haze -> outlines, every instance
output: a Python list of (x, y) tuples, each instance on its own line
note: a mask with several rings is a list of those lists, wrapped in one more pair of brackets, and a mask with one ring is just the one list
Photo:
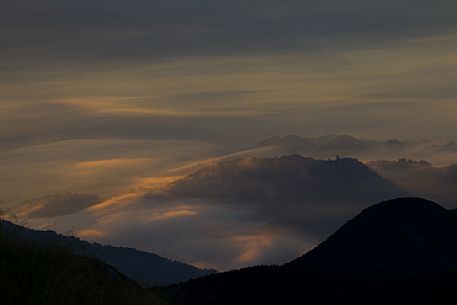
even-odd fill
[[(31, 226), (73, 233), (92, 240), (137, 247), (201, 266), (224, 270), (260, 263), (280, 263), (290, 259), (316, 244), (324, 234), (294, 229), (274, 222), (276, 218), (251, 206), (234, 207), (220, 198), (215, 203), (207, 198), (150, 198), (151, 193), (168, 191), (169, 184), (222, 157), (267, 157), (298, 153), (317, 158), (329, 158), (341, 154), (367, 161), (402, 158), (425, 159), (440, 168), (456, 163), (457, 114), (457, 2), (450, 0), (368, 0), (265, 0), (261, 1), (221, 0), (158, 0), (154, 1), (126, 0), (73, 1), (67, 0), (0, 0), (0, 198), (5, 210), (14, 211), (14, 217)], [(353, 135), (360, 139), (383, 141), (396, 139), (408, 145), (405, 150), (362, 151), (334, 149), (320, 149), (311, 150), (283, 145), (278, 151), (255, 143), (267, 138), (292, 134), (311, 138), (330, 134)], [(342, 212), (317, 210), (318, 219), (327, 220), (327, 215), (348, 215), (351, 207)], [(446, 203), (454, 196), (452, 182), (443, 193), (434, 194)], [(376, 164), (378, 173), (386, 179), (402, 175)], [(419, 188), (410, 178), (399, 182), (411, 192)], [(343, 220), (339, 218), (323, 230), (328, 232)], [(146, 234), (155, 235), (147, 240), (141, 237)], [(451, 172), (452, 167), (435, 172)]]

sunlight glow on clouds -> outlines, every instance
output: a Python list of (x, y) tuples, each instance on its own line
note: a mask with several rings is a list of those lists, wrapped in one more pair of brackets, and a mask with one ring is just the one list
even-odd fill
[(196, 216), (198, 215), (197, 211), (189, 209), (190, 207), (183, 206), (179, 206), (174, 210), (172, 210), (160, 213), (154, 214), (144, 220), (147, 222), (162, 221), (171, 219), (175, 218), (186, 217)]
[(315, 242), (310, 238), (269, 224), (269, 219), (255, 211), (248, 208), (233, 207), (213, 202), (203, 202), (199, 200), (189, 200), (176, 202), (147, 199), (142, 193), (119, 196), (108, 201), (116, 205), (99, 204), (77, 213), (49, 218), (39, 218), (27, 219), (27, 225), (31, 227), (56, 230), (65, 234), (74, 234), (87, 240), (114, 245), (129, 246), (163, 255), (173, 259), (222, 270), (247, 266), (254, 263), (273, 263), (284, 262), (306, 251)]
[[(65, 233), (74, 229), (82, 237), (113, 244), (134, 246), (200, 265), (224, 269), (256, 263), (279, 262), (298, 254), (313, 245), (313, 237), (298, 235), (271, 224), (272, 219), (247, 207), (238, 210), (220, 203), (195, 200), (177, 202), (164, 199), (165, 186), (203, 165), (228, 156), (249, 156), (269, 153), (268, 149), (237, 150), (276, 135), (297, 134), (301, 135), (346, 134), (379, 139), (457, 139), (457, 73), (457, 2), (445, 0), (425, 1), (396, 0), (374, 1), (295, 0), (145, 1), (0, 0), (0, 28), (0, 64), (0, 198), (8, 208), (13, 207), (31, 226), (53, 228)], [(35, 201), (27, 205), (23, 201), (63, 192), (100, 195), (98, 203), (62, 198), (64, 209)], [(434, 161), (448, 164), (456, 161), (454, 152), (437, 152)], [(63, 215), (70, 207), (77, 211), (71, 215)], [(141, 239), (147, 233), (148, 242)]]
[(73, 192), (97, 194), (102, 197), (109, 197), (113, 195), (146, 185), (141, 182), (145, 179), (158, 179), (162, 176), (168, 176), (167, 171), (212, 154), (220, 150), (218, 145), (202, 142), (166, 140), (105, 139), (87, 139), (83, 140), (60, 141), (38, 145), (32, 145), (15, 149), (0, 151), (0, 164), (2, 171), (0, 178), (0, 198), (8, 205), (16, 204), (28, 199), (60, 192)]
[(85, 161), (77, 163), (75, 166), (76, 169), (88, 170), (100, 168), (107, 169), (120, 167), (124, 167), (124, 166), (128, 167), (142, 165), (147, 161), (149, 161), (149, 159), (144, 158), (141, 158), (137, 159), (111, 159), (105, 160), (89, 161)]
[(97, 230), (93, 230), (87, 229), (89, 230), (82, 230), (75, 232), (76, 236), (81, 237), (79, 238), (87, 239), (100, 238), (105, 236), (105, 233), (101, 231)]

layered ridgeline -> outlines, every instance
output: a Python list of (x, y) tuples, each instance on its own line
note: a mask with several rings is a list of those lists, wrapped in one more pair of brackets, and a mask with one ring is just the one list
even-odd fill
[(169, 191), (174, 196), (185, 198), (194, 197), (224, 199), (234, 199), (238, 202), (273, 202), (278, 205), (278, 201), (305, 202), (368, 202), (384, 197), (394, 197), (405, 193), (383, 178), (356, 159), (350, 158), (338, 158), (334, 160), (321, 160), (304, 157), (300, 155), (291, 155), (280, 157), (269, 158), (229, 159), (207, 165), (173, 184)]
[(372, 206), (347, 223), (329, 238), (310, 252), (283, 266), (257, 267), (213, 275), (170, 288), (170, 292), (179, 304), (311, 304), (381, 304), (385, 305), (404, 304), (455, 304), (454, 284), (457, 279), (457, 211), (447, 210), (430, 201), (414, 198), (406, 198), (388, 201)]
[(435, 201), (439, 202), (445, 206), (451, 208), (456, 207), (457, 199), (457, 164), (446, 166), (437, 167), (426, 161), (416, 161), (402, 158), (394, 161), (379, 160), (366, 163), (370, 168), (385, 178), (401, 188), (420, 197), (428, 198)]
[(407, 141), (402, 141), (395, 139), (383, 140), (377, 140), (360, 138), (349, 135), (329, 135), (314, 137), (302, 137), (295, 135), (290, 135), (286, 136), (278, 136), (266, 139), (250, 147), (239, 150), (228, 155), (242, 157), (267, 157), (296, 154), (300, 154), (315, 158), (332, 158), (336, 155), (355, 157), (362, 160), (392, 159), (405, 158), (411, 159), (428, 160), (435, 164), (444, 165), (451, 164), (455, 159), (457, 155), (457, 143), (450, 141), (429, 140)]
[(433, 304), (442, 305), (455, 303), (455, 282), (457, 278), (457, 211), (445, 209), (433, 202), (416, 198), (404, 198), (383, 202), (366, 209), (339, 229), (325, 241), (306, 254), (282, 266), (260, 266), (208, 276), (166, 288), (145, 290), (119, 273), (116, 269), (96, 260), (70, 254), (67, 248), (43, 247), (16, 233), (12, 235), (9, 223), (2, 223), (0, 234), (0, 291), (3, 303), (8, 304), (194, 304), (204, 305), (247, 304), (306, 304), (313, 305), (336, 304), (377, 304), (382, 305), (411, 304)]
[(34, 242), (30, 242), (12, 234), (9, 229), (3, 231), (4, 223), (0, 223), (0, 303), (7, 305), (60, 305), (64, 304), (73, 305), (83, 304), (88, 305), (119, 305), (123, 304), (140, 305), (165, 305), (170, 304), (159, 292), (145, 290), (133, 281), (127, 278), (112, 267), (94, 259), (73, 255), (63, 248), (43, 247)]
[(270, 222), (282, 226), (292, 227), (302, 233), (313, 236), (320, 240), (342, 225), (344, 221), (362, 209), (368, 207), (371, 203), (409, 195), (356, 159), (348, 158), (339, 158), (331, 160), (319, 160), (298, 155), (280, 157), (240, 159), (229, 159), (204, 166), (195, 172), (177, 181), (169, 188), (168, 193), (171, 197), (180, 200), (192, 198), (202, 198), (214, 205), (220, 202), (238, 206), (253, 208), (269, 218)]
[(131, 248), (106, 246), (95, 243), (90, 243), (71, 236), (64, 236), (51, 231), (38, 231), (19, 226), (7, 221), (2, 221), (1, 223), (3, 234), (8, 234), (33, 243), (40, 246), (50, 248), (60, 248), (67, 249), (70, 254), (96, 259), (113, 267), (126, 276), (145, 287), (168, 285), (207, 275), (214, 272), (213, 270), (200, 269), (184, 263), (173, 261), (151, 253), (141, 251)]

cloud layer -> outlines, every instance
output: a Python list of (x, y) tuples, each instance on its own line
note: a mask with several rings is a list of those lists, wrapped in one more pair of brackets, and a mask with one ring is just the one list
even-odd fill
[[(398, 196), (404, 193), (355, 160), (345, 159), (330, 161), (319, 161), (296, 156), (278, 158), (223, 161), (206, 166), (195, 173), (155, 187), (147, 186), (131, 192), (114, 196), (68, 215), (64, 213), (44, 214), (39, 212), (46, 208), (54, 211), (57, 207), (35, 200), (19, 209), (17, 215), (19, 221), (24, 221), (30, 226), (56, 230), (68, 234), (74, 234), (87, 239), (117, 245), (131, 246), (204, 267), (210, 267), (224, 270), (258, 264), (269, 264), (285, 262), (303, 253), (354, 214), (371, 203)], [(58, 196), (59, 202), (69, 208), (81, 196)]]
[[(0, 0), (0, 159), (0, 198), (10, 206), (28, 199), (66, 191), (95, 194), (104, 199), (100, 205), (75, 200), (80, 208), (92, 205), (71, 215), (36, 214), (29, 224), (52, 228), (109, 243), (139, 247), (192, 263), (224, 269), (259, 263), (280, 262), (300, 254), (328, 229), (360, 206), (315, 206), (306, 210), (285, 201), (286, 209), (259, 210), (259, 202), (269, 199), (258, 195), (254, 204), (236, 206), (222, 198), (200, 192), (198, 199), (188, 191), (154, 192), (204, 163), (234, 150), (241, 156), (266, 155), (301, 152), (320, 157), (332, 157), (341, 151), (368, 159), (379, 156), (379, 152), (361, 153), (367, 143), (351, 140), (315, 151), (284, 145), (279, 151), (262, 146), (248, 152), (238, 149), (274, 135), (295, 134), (314, 137), (323, 134), (349, 134), (378, 139), (410, 139), (416, 143), (436, 143), (418, 141), (423, 138), (457, 139), (456, 108), (457, 29), (456, 2), (449, 0), (396, 0), (378, 1), (356, 0), (251, 0), (168, 0), (164, 1), (126, 0)], [(436, 164), (447, 165), (455, 162), (454, 147), (440, 144), (436, 147), (411, 146), (386, 157), (416, 157), (424, 155)], [(243, 185), (233, 184), (226, 188), (215, 188), (240, 199), (240, 193), (253, 190), (265, 195), (265, 188), (283, 192), (289, 189), (278, 187), (278, 179), (262, 188), (255, 184), (260, 174)], [(73, 202), (74, 197), (31, 204), (31, 210)], [(194, 176), (185, 181), (191, 186), (208, 187)], [(305, 221), (307, 228), (319, 224), (323, 227), (308, 231), (296, 228)], [(432, 176), (451, 178), (444, 169)]]
[[(437, 200), (451, 208), (455, 208), (455, 181), (456, 175), (455, 166), (436, 168), (424, 161), (417, 162), (404, 159), (397, 161), (377, 161), (368, 163), (369, 167), (354, 159), (316, 160), (295, 155), (279, 158), (228, 159), (221, 161), (204, 163), (199, 170), (184, 177), (150, 178), (139, 181), (136, 190), (112, 196), (99, 202), (91, 201), (97, 197), (88, 195), (64, 194), (49, 196), (28, 201), (9, 213), (17, 216), (16, 220), (32, 227), (56, 230), (66, 234), (74, 234), (85, 239), (114, 245), (135, 247), (202, 267), (223, 270), (259, 264), (279, 264), (290, 260), (304, 253), (361, 210), (377, 202), (406, 195), (422, 196)], [(102, 162), (102, 167), (117, 165), (119, 160)], [(83, 166), (98, 167), (98, 162), (92, 163)]]
[[(263, 1), (196, 1), (182, 0), (149, 2), (145, 1), (77, 1), (42, 1), (38, 2), (2, 0), (3, 25), (11, 28), (7, 37), (11, 47), (21, 48), (25, 39), (34, 37), (27, 43), (43, 56), (54, 54), (61, 56), (93, 58), (145, 56), (165, 57), (179, 55), (259, 52), (306, 51), (344, 49), (363, 44), (384, 42), (411, 37), (434, 35), (455, 29), (455, 3), (449, 0), (411, 2), (407, 0), (393, 1), (364, 1), (356, 0), (336, 1), (332, 0), (318, 1), (311, 0)], [(65, 33), (76, 35), (75, 39)], [(56, 39), (61, 43), (55, 44)]]

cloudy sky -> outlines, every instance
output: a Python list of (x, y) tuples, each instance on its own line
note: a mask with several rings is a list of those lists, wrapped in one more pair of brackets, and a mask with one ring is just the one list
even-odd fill
[[(457, 139), (457, 89), (457, 2), (453, 0), (251, 0), (97, 0), (0, 0), (0, 200), (10, 207), (29, 199), (66, 191), (95, 194), (105, 199), (148, 185), (159, 183), (183, 174), (180, 169), (193, 162), (222, 154), (276, 135), (297, 134), (307, 136), (330, 134), (347, 134), (378, 139)], [(246, 233), (237, 242), (269, 243)], [(182, 208), (178, 215), (192, 217), (193, 210)], [(239, 266), (234, 264), (214, 261), (214, 266)]]

